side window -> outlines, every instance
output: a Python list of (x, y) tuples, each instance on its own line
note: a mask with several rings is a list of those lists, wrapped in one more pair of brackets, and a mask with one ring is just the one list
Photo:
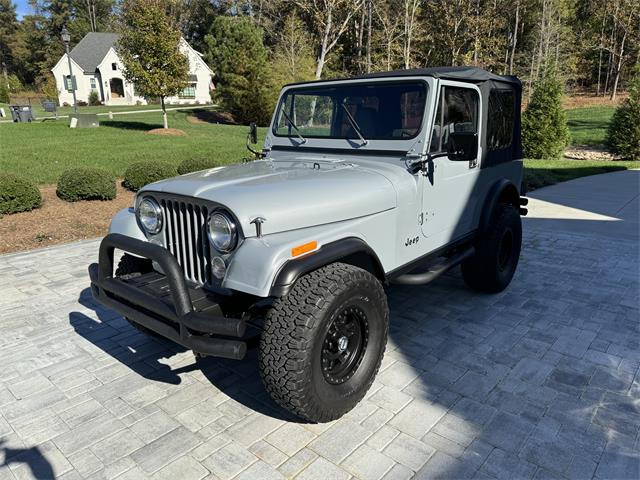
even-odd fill
[(487, 136), (487, 147), (489, 151), (498, 150), (510, 147), (513, 141), (513, 128), (515, 108), (515, 96), (513, 90), (501, 89), (492, 89), (489, 96)]
[(432, 135), (430, 150), (432, 152), (440, 152), (446, 150), (450, 133), (457, 132), (463, 132), (478, 133), (478, 109), (479, 101), (477, 91), (467, 88), (445, 86), (441, 88)]

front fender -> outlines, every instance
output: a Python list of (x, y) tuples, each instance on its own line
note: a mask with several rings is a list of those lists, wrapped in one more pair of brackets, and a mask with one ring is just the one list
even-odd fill
[[(354, 248), (355, 243), (363, 247), (357, 251), (378, 252), (393, 252), (393, 240), (392, 229), (380, 229), (380, 225), (391, 224), (395, 212), (391, 210), (362, 218), (258, 237), (246, 238), (235, 253), (230, 263), (222, 287), (240, 291), (261, 297), (279, 296), (285, 293), (288, 285), (275, 285), (277, 276), (283, 271), (283, 267), (294, 258), (291, 251), (295, 247), (314, 241), (317, 242), (317, 255), (324, 246), (349, 239), (348, 248), (344, 255), (358, 253)], [(394, 260), (389, 254), (378, 256), (374, 253), (375, 264), (374, 269), (382, 275), (389, 270)], [(288, 283), (298, 277), (285, 274), (282, 278)], [(310, 253), (297, 259), (311, 258), (314, 254)], [(337, 259), (326, 257), (326, 264)], [(307, 273), (302, 269), (299, 274)], [(314, 264), (315, 268), (322, 266)]]
[(117, 213), (113, 218), (109, 227), (109, 233), (115, 233), (120, 234), (140, 240), (144, 241), (148, 241), (144, 233), (139, 227), (136, 218), (134, 208), (126, 208), (117, 212)]

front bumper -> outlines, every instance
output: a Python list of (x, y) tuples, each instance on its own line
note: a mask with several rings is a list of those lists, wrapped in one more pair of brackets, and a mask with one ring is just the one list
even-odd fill
[[(129, 319), (197, 353), (241, 360), (246, 354), (246, 343), (238, 339), (246, 333), (246, 322), (241, 318), (229, 318), (224, 316), (217, 299), (203, 289), (190, 287), (187, 283), (181, 268), (176, 259), (163, 247), (119, 234), (112, 233), (106, 236), (101, 242), (98, 263), (89, 266), (92, 292), (95, 299), (125, 316)], [(157, 263), (164, 274), (155, 272), (114, 278), (114, 252), (116, 248), (125, 252), (149, 259)]]

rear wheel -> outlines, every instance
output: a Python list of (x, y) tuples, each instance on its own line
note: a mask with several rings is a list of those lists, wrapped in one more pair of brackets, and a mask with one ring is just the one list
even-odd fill
[(277, 403), (300, 417), (312, 422), (327, 422), (338, 418), (353, 408), (365, 395), (376, 375), (383, 357), (387, 337), (389, 313), (385, 293), (379, 281), (367, 271), (350, 265), (335, 263), (315, 271), (299, 279), (287, 295), (277, 300), (266, 316), (260, 344), (260, 371), (266, 388)]
[(479, 291), (491, 293), (497, 293), (505, 289), (511, 281), (516, 270), (520, 255), (522, 238), (522, 227), (520, 215), (513, 205), (500, 204), (494, 213), (489, 227), (485, 233), (480, 236), (476, 244), (476, 254), (462, 263), (462, 272), (465, 283), (470, 287)]

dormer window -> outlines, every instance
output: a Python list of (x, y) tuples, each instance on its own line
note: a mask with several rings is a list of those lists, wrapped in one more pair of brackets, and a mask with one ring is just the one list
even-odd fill
[(112, 69), (113, 71), (117, 71), (118, 70), (117, 65), (117, 63), (112, 63)]

